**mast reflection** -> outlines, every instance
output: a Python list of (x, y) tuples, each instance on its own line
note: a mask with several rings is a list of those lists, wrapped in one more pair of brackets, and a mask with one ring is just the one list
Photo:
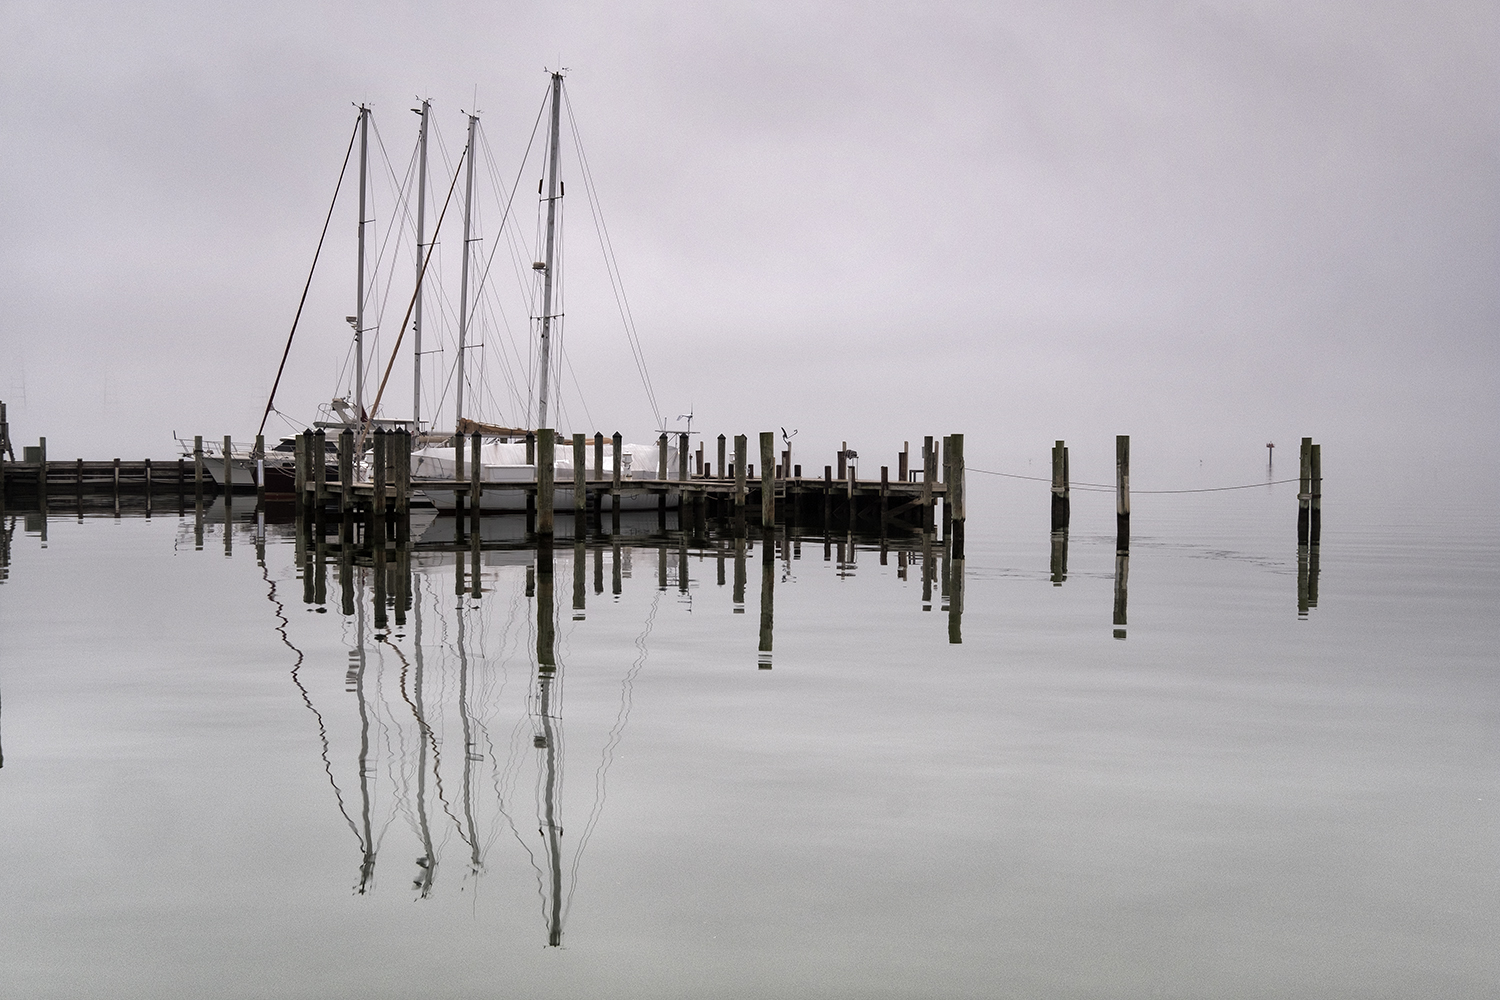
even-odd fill
[[(270, 539), (296, 545), (293, 564), (308, 611), (341, 613), (288, 621), (272, 570), (259, 558), (283, 641), (293, 657), (292, 678), (315, 722), (316, 746), (335, 804), (357, 842), (357, 895), (374, 893), (381, 845), (409, 836), (415, 868), (408, 883), (416, 901), (444, 892), (446, 870), (448, 891), (478, 888), (477, 879), (534, 870), (546, 946), (560, 947), (585, 848), (604, 814), (606, 779), (629, 719), (634, 681), (648, 660), (649, 638), (664, 594), (686, 613), (695, 611), (697, 579), (712, 579), (734, 584), (717, 605), (722, 614), (745, 612), (749, 559), (761, 559), (757, 668), (771, 669), (776, 605), (778, 583), (795, 587), (792, 563), (801, 554), (798, 529), (777, 527), (747, 535), (692, 522), (686, 531), (658, 531), (649, 512), (641, 523), (624, 516), (623, 532), (601, 532), (598, 522), (558, 522), (557, 542), (527, 532), (520, 519), (486, 519), (457, 535), (446, 520), (405, 540), (390, 540), (345, 526), (326, 536), (317, 525), (271, 526)], [(569, 838), (565, 812), (583, 789), (564, 789), (568, 751), (564, 722), (567, 635), (619, 619), (614, 612), (585, 616), (590, 576), (596, 596), (604, 592), (606, 560), (615, 603), (627, 600), (627, 587), (650, 597), (628, 662), (619, 653), (620, 709), (596, 760), (593, 807), (576, 838)], [(841, 536), (837, 563), (818, 567), (828, 579), (854, 577), (860, 551), (895, 551), (902, 573), (886, 577), (911, 590), (914, 612), (918, 583), (904, 580), (906, 566), (920, 571), (929, 603), (933, 582), (943, 580), (950, 642), (960, 642), (964, 565), (931, 535), (873, 537)], [(342, 696), (305, 663), (294, 635), (316, 622), (342, 629), (348, 658)], [(535, 825), (515, 822), (517, 794), (534, 795)], [(530, 682), (506, 696), (508, 663), (525, 664)], [(488, 735), (506, 717), (514, 721), (509, 745)], [(492, 852), (511, 841), (522, 853), (501, 865)], [(657, 572), (632, 579), (632, 562), (650, 558)], [(444, 850), (461, 850), (462, 865), (444, 869)], [(446, 740), (462, 739), (462, 754), (444, 753)], [(335, 701), (352, 697), (352, 711), (330, 711)]]

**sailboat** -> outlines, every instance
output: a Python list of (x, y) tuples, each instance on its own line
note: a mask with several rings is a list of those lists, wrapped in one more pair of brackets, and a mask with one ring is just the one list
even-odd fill
[[(435, 484), (468, 479), (467, 463), (471, 460), (469, 433), (481, 432), (480, 480), (489, 485), (536, 483), (535, 444), (527, 442), (527, 430), (493, 427), (464, 417), (463, 364), (471, 306), (468, 285), (473, 207), (473, 155), (467, 162), (462, 273), (460, 295), (458, 369), (455, 394), (458, 426), (451, 442), (418, 449), (412, 455), (411, 480), (439, 511), (455, 511), (461, 499), (456, 491)], [(531, 266), (542, 280), (539, 344), (539, 382), (535, 425), (537, 434), (556, 433), (549, 424), (553, 322), (559, 318), (555, 277), (558, 270), (558, 204), (565, 193), (558, 169), (563, 73), (552, 72), (551, 84), (544, 257)], [(622, 482), (658, 479), (662, 446), (667, 449), (666, 464), (671, 479), (676, 477), (679, 466), (678, 449), (670, 444), (623, 444), (619, 474)], [(555, 509), (574, 507), (574, 462), (572, 449), (560, 445), (567, 435), (559, 435), (559, 446), (554, 451)], [(480, 509), (485, 512), (520, 511), (527, 509), (527, 492), (521, 489), (482, 490)], [(645, 510), (658, 508), (659, 496), (642, 491), (638, 494), (605, 495), (601, 506)], [(615, 472), (612, 448), (591, 478), (613, 479)], [(469, 115), (469, 149), (473, 151), (476, 116)], [(667, 506), (677, 507), (680, 495), (674, 491), (667, 494)]]

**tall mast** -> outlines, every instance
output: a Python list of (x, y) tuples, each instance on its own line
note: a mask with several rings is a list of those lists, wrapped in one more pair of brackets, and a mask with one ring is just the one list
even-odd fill
[(456, 447), (461, 450), (463, 444), (458, 424), (463, 415), (463, 401), (466, 337), (469, 312), (468, 288), (472, 210), (473, 164), (474, 139), (477, 116), (470, 113), (468, 117), (468, 159), (466, 165), (466, 186), (462, 259), (460, 311), (459, 316), (459, 336), (455, 406)]
[(541, 319), (540, 350), (540, 386), (538, 398), (538, 427), (548, 427), (548, 389), (550, 365), (550, 326), (552, 308), (556, 210), (559, 181), (558, 175), (561, 91), (563, 78), (559, 71), (552, 74), (551, 136), (550, 145), (546, 238), (543, 279), (543, 307)]
[(365, 236), (367, 193), (367, 148), (369, 108), (362, 104), (360, 108), (360, 160), (357, 287), (355, 321), (355, 351), (356, 409), (359, 421), (364, 422), (363, 387), (364, 378), (363, 361), (364, 302)]
[(421, 375), (422, 281), (423, 276), (427, 166), (427, 143), (430, 100), (423, 99), (419, 112), (421, 119), (419, 142), (418, 193), (416, 244), (416, 262), (417, 284), (412, 331), (413, 335), (413, 433), (420, 428), (421, 412), (420, 405)]

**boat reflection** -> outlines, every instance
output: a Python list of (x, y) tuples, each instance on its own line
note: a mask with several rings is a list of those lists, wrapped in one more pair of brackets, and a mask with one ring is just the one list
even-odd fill
[[(843, 579), (858, 573), (862, 551), (897, 552), (900, 581), (909, 565), (921, 564), (924, 608), (930, 609), (933, 582), (941, 580), (950, 642), (960, 642), (964, 565), (931, 533), (892, 538), (810, 535), (786, 526), (747, 532), (743, 526), (692, 524), (687, 531), (661, 530), (651, 513), (634, 520), (627, 512), (618, 532), (560, 519), (553, 540), (527, 533), (522, 518), (482, 517), (476, 532), (445, 518), (412, 531), (408, 541), (370, 542), (361, 531), (302, 523), (244, 526), (262, 540), (257, 553), (279, 635), (292, 657), (291, 677), (311, 718), (336, 809), (353, 834), (357, 863), (354, 892), (375, 892), (380, 846), (409, 834), (416, 855), (409, 885), (416, 899), (432, 898), (448, 885), (469, 892), (493, 864), (496, 845), (512, 841), (535, 873), (547, 946), (559, 947), (588, 838), (602, 818), (609, 768), (627, 731), (635, 679), (649, 660), (650, 636), (663, 598), (692, 614), (699, 587), (732, 585), (732, 613), (744, 612), (750, 562), (760, 559), (760, 617), (755, 667), (771, 670), (778, 584), (795, 584), (804, 538), (820, 539), (831, 574)], [(568, 836), (565, 795), (567, 745), (564, 712), (569, 650), (590, 626), (588, 598), (603, 599), (607, 560), (613, 605), (632, 583), (650, 585), (631, 571), (643, 562), (657, 571), (633, 644), (616, 653), (620, 704), (607, 736), (594, 736), (592, 754), (598, 754), (592, 804), (578, 836)], [(348, 660), (342, 695), (311, 675), (284, 598), (263, 556), (266, 535), (291, 545), (304, 608), (341, 630)], [(442, 878), (444, 852), (458, 849), (463, 859), (459, 874)], [(557, 594), (558, 577), (571, 582), (571, 601)], [(526, 674), (524, 694), (510, 680), (521, 668)]]

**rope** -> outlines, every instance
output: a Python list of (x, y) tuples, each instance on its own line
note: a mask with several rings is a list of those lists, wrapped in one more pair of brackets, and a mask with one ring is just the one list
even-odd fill
[(299, 304), (294, 318), (289, 336), (257, 434), (258, 437), (263, 433), (266, 420), (271, 410), (274, 399), (306, 300), (336, 202), (352, 151), (352, 147), (360, 129), (358, 120), (354, 128), (330, 205)]
[[(1208, 488), (1161, 490), (1131, 490), (1131, 494), (1165, 495), (1216, 492), (1257, 488), (1266, 486), (1300, 482), (1298, 478), (1240, 485)], [(1026, 476), (968, 467), (968, 471), (1000, 477), (1039, 482), (1052, 483), (1052, 478)], [(1094, 491), (1113, 492), (1116, 487), (1105, 484), (1070, 482), (1068, 488), (1084, 491)]]

